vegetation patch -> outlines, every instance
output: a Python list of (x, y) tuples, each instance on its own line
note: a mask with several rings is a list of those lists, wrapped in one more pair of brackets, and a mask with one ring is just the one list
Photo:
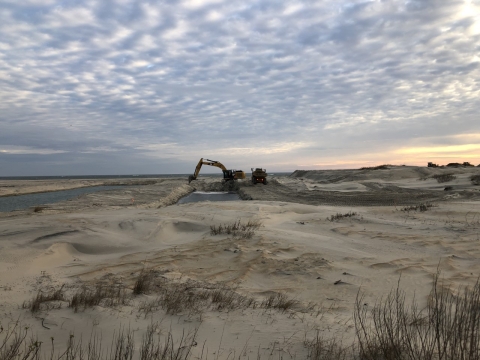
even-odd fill
[(276, 309), (282, 311), (280, 312), (285, 312), (292, 309), (292, 308), (298, 304), (298, 301), (289, 298), (284, 294), (278, 293), (274, 293), (276, 294), (273, 294), (268, 297), (262, 302), (261, 307), (267, 309)]
[(152, 292), (158, 295), (156, 299), (144, 302), (140, 306), (139, 310), (145, 314), (162, 309), (168, 314), (175, 315), (183, 314), (189, 316), (200, 315), (209, 310), (218, 311), (230, 311), (249, 308), (255, 308), (258, 306), (257, 302), (254, 298), (242, 295), (237, 292), (235, 288), (231, 288), (225, 284), (208, 284), (191, 280), (184, 283), (176, 283), (170, 280), (163, 278), (157, 278), (150, 282)]
[[(126, 330), (122, 328), (114, 333), (112, 342), (103, 342), (101, 336), (94, 334), (85, 345), (80, 337), (78, 341), (74, 334), (70, 334), (65, 350), (57, 352), (52, 345), (52, 350), (46, 354), (41, 352), (42, 342), (32, 332), (28, 327), (24, 327), (18, 321), (6, 329), (1, 326), (0, 337), (0, 360), (58, 360), (62, 359), (69, 360), (133, 360), (135, 352), (134, 331), (130, 329)], [(180, 338), (175, 338), (170, 330), (161, 329), (159, 323), (152, 323), (147, 328), (142, 337), (142, 341), (138, 349), (138, 358), (142, 360), (186, 360), (191, 358), (191, 349), (197, 345), (196, 338), (197, 330), (181, 334)], [(54, 338), (50, 338), (53, 345)]]
[(405, 212), (414, 211), (418, 211), (423, 212), (427, 211), (431, 208), (436, 206), (436, 205), (429, 203), (421, 203), (421, 204), (409, 206), (403, 208), (400, 210)]
[(456, 177), (456, 176), (451, 173), (446, 173), (448, 174), (437, 174), (432, 176), (433, 179), (437, 180), (438, 183), (443, 183), (451, 181), (457, 178)]
[(329, 217), (327, 217), (327, 220), (332, 222), (335, 221), (340, 220), (344, 218), (353, 217), (357, 215), (357, 213), (355, 212), (351, 212), (351, 211), (349, 212), (344, 214), (338, 213)]
[(389, 168), (389, 166), (393, 166), (388, 164), (384, 164), (382, 165), (371, 167), (361, 167), (360, 170), (385, 170)]
[(256, 220), (250, 220), (246, 223), (243, 223), (239, 220), (231, 224), (223, 224), (216, 226), (214, 225), (210, 226), (210, 235), (219, 235), (224, 234), (231, 235), (235, 238), (243, 238), (248, 239), (252, 238), (255, 233), (255, 231), (259, 229), (262, 225), (262, 223)]
[(151, 289), (153, 278), (153, 272), (149, 271), (142, 270), (136, 280), (134, 286), (133, 290), (133, 294), (136, 295), (144, 294), (148, 293)]
[(102, 305), (108, 307), (113, 307), (121, 305), (129, 305), (129, 299), (126, 290), (123, 286), (114, 286), (99, 283), (93, 288), (85, 286), (75, 293), (73, 295), (69, 301), (69, 307), (73, 309), (77, 312), (93, 306)]
[[(352, 343), (344, 344), (335, 334), (316, 331), (314, 337), (294, 340), (307, 347), (308, 359), (320, 360), (347, 359), (378, 360), (458, 360), (480, 360), (480, 279), (471, 287), (452, 289), (440, 283), (438, 274), (434, 279), (432, 288), (425, 306), (420, 306), (415, 298), (410, 301), (399, 285), (386, 296), (369, 305), (361, 291), (357, 295), (353, 308), (353, 320), (355, 339)], [(40, 339), (27, 327), (17, 322), (0, 323), (0, 360), (57, 360), (61, 359), (76, 360), (137, 360), (184, 360), (193, 359), (192, 349), (197, 345), (197, 329), (186, 331), (175, 337), (171, 331), (154, 322), (145, 329), (137, 330), (143, 332), (141, 342), (136, 349), (133, 330), (121, 328), (114, 333), (112, 340), (104, 341), (94, 333), (86, 344), (70, 333), (66, 348), (59, 353), (53, 348), (47, 353), (40, 350), (45, 339)], [(184, 313), (202, 303), (209, 309), (230, 309), (253, 308), (274, 309), (282, 312), (290, 311), (293, 316), (298, 302), (282, 294), (272, 294), (260, 303), (236, 293), (235, 289), (222, 284), (215, 285), (191, 281), (179, 284), (163, 278), (158, 283), (154, 272), (150, 273), (151, 290), (160, 291), (160, 306), (170, 306), (170, 313)], [(63, 287), (49, 292), (40, 292), (36, 298), (40, 304), (64, 298)], [(202, 352), (198, 359), (210, 358)], [(215, 359), (230, 358), (231, 354), (221, 358), (217, 355)]]
[(362, 295), (357, 296), (354, 313), (354, 320), (356, 332), (358, 352), (358, 359), (399, 359), (450, 360), (459, 359), (472, 360), (480, 358), (480, 290), (480, 284), (478, 280), (473, 289), (464, 288), (463, 293), (453, 291), (440, 285), (436, 276), (426, 308), (421, 308), (415, 299), (410, 303), (406, 301), (406, 294), (398, 287), (385, 298), (376, 303), (372, 308), (366, 306)]
[(54, 289), (48, 292), (38, 291), (37, 295), (31, 300), (23, 302), (22, 308), (29, 309), (32, 313), (36, 313), (42, 310), (49, 310), (55, 308), (61, 308), (61, 301), (65, 301), (65, 296), (63, 290), (63, 286), (58, 289)]

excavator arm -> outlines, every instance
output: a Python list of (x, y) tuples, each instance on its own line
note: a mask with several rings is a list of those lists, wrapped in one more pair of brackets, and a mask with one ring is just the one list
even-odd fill
[[(216, 167), (220, 168), (223, 172), (224, 176), (224, 179), (230, 180), (238, 178), (244, 178), (246, 177), (242, 171), (228, 170), (226, 168), (223, 164), (218, 161), (217, 161), (206, 159), (201, 158), (196, 167), (195, 170), (194, 174), (189, 176), (188, 181), (189, 179), (189, 184), (192, 180), (196, 180), (199, 173), (203, 165), (207, 165)], [(243, 173), (243, 177), (242, 176)]]

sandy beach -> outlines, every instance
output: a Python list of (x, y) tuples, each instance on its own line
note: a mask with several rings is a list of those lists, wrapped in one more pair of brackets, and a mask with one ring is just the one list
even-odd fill
[[(188, 358), (219, 359), (239, 358), (304, 359), (311, 355), (308, 344), (320, 334), (325, 339), (337, 338), (347, 345), (355, 341), (354, 308), (358, 293), (363, 294), (363, 306), (370, 308), (399, 284), (411, 300), (415, 296), (420, 306), (427, 305), (435, 274), (440, 273), (443, 285), (455, 288), (474, 285), (480, 275), (480, 186), (470, 179), (480, 173), (479, 167), (439, 168), (393, 166), (380, 170), (298, 171), (289, 176), (272, 176), (267, 185), (239, 181), (232, 189), (240, 194), (242, 201), (175, 204), (182, 197), (194, 191), (217, 191), (226, 189), (218, 178), (205, 176), (189, 184), (184, 178), (142, 180), (119, 189), (85, 195), (73, 200), (47, 205), (37, 212), (31, 209), (0, 214), (0, 324), (6, 329), (19, 322), (42, 343), (42, 352), (63, 352), (72, 338), (85, 344), (97, 335), (109, 350), (113, 339), (122, 331), (131, 333), (135, 351), (139, 350), (147, 332), (166, 340), (171, 333), (174, 346), (182, 347)], [(0, 196), (66, 189), (84, 186), (104, 185), (107, 181), (54, 180), (17, 182), (4, 180), (0, 184)], [(50, 295), (55, 291), (62, 295), (43, 301), (32, 312), (32, 305), (38, 294)], [(97, 293), (98, 302), (87, 305), (78, 300), (90, 290)], [(437, 180), (448, 173), (448, 181)]]

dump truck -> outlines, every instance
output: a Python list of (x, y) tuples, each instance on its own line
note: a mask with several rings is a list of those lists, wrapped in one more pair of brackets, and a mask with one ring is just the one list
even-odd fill
[(267, 176), (266, 169), (258, 168), (251, 168), (252, 174), (251, 179), (253, 184), (260, 183), (264, 183), (262, 184), (267, 185)]

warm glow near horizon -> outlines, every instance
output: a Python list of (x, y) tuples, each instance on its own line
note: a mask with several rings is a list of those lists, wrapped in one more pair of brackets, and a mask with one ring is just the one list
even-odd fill
[(442, 153), (440, 154), (449, 153), (453, 153), (464, 152), (463, 154), (459, 154), (451, 155), (457, 157), (466, 156), (470, 156), (471, 154), (465, 152), (470, 151), (480, 150), (480, 144), (465, 144), (461, 145), (438, 146), (424, 147), (419, 147), (405, 148), (397, 150), (396, 153), (401, 154), (433, 154)]

